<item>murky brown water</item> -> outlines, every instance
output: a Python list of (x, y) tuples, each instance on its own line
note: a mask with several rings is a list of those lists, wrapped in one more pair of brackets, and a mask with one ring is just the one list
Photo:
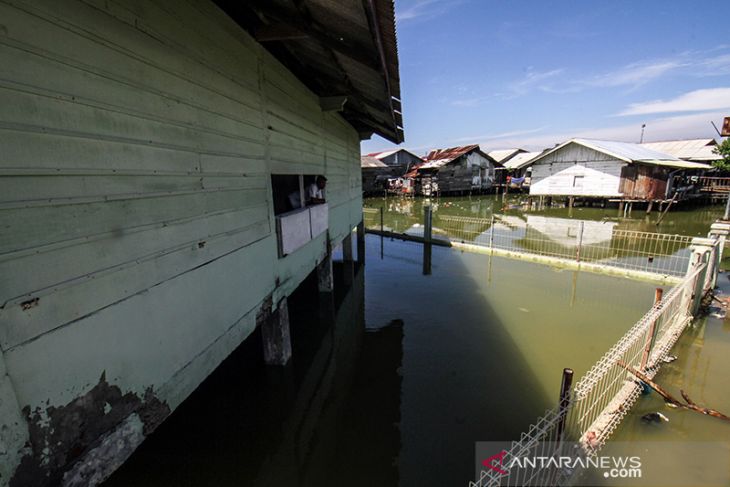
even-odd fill
[[(421, 245), (367, 236), (367, 265), (357, 273), (350, 291), (338, 297), (334, 313), (316, 306), (317, 296), (305, 288), (292, 300), (290, 312), (294, 329), (294, 359), (286, 369), (269, 369), (261, 364), (259, 335), (251, 336), (143, 445), (107, 484), (111, 485), (312, 486), (326, 485), (401, 486), (430, 485), (467, 485), (473, 474), (474, 442), (515, 439), (547, 408), (556, 405), (562, 368), (571, 366), (579, 377), (652, 305), (655, 284), (556, 269), (545, 266), (434, 247), (431, 275), (422, 275)], [(693, 325), (674, 350), (679, 359), (662, 370), (656, 380), (674, 391), (684, 387), (696, 402), (730, 412), (730, 327), (722, 320), (710, 317)], [(665, 408), (656, 395), (643, 396), (615, 437), (625, 441), (663, 441), (677, 454), (687, 450), (687, 443), (730, 438), (730, 425), (690, 412), (665, 411), (672, 421), (656, 427), (639, 422), (641, 414)], [(704, 236), (722, 207), (669, 213), (658, 231)], [(386, 225), (403, 230), (420, 221), (422, 200), (405, 201), (369, 199), (365, 206), (387, 205)], [(498, 201), (490, 197), (441, 199), (435, 211), (442, 214), (488, 217)], [(600, 221), (617, 210), (573, 208), (572, 218)], [(647, 219), (642, 217), (616, 221), (627, 228), (656, 231), (655, 213)], [(544, 211), (555, 218), (569, 218), (567, 208)], [(717, 479), (730, 479), (730, 470), (717, 465)], [(519, 216), (522, 211), (506, 208)]]

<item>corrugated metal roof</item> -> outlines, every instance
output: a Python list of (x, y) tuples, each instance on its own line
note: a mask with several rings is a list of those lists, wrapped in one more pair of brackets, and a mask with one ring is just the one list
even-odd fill
[(642, 145), (651, 149), (671, 155), (677, 158), (692, 161), (713, 161), (718, 160), (719, 156), (713, 152), (718, 143), (713, 139), (688, 139), (686, 140), (676, 140), (646, 143)]
[(361, 168), (385, 168), (389, 167), (384, 163), (374, 157), (368, 156), (361, 156)]
[(377, 152), (367, 154), (367, 156), (372, 157), (377, 159), (381, 159), (389, 156), (396, 153), (397, 152), (402, 149), (394, 149), (396, 150), (392, 150)]
[(478, 144), (442, 149), (435, 149), (431, 151), (423, 158), (425, 162), (420, 168), (424, 169), (441, 167), (457, 159), (462, 156), (470, 153), (474, 151), (479, 151), (483, 156), (488, 157), (487, 155), (482, 152)]
[(629, 163), (639, 163), (681, 168), (690, 168), (703, 169), (711, 167), (706, 164), (684, 161), (668, 154), (647, 148), (640, 144), (589, 139), (576, 139), (569, 140), (546, 152), (535, 158), (532, 162), (534, 163), (570, 144), (578, 144), (606, 154)]
[(536, 152), (526, 152), (520, 153), (516, 155), (507, 161), (503, 163), (504, 167), (508, 169), (520, 169), (530, 164), (532, 160), (538, 156), (543, 152), (538, 151)]
[(509, 159), (516, 156), (521, 153), (526, 153), (527, 151), (523, 149), (517, 148), (510, 149), (494, 150), (487, 153), (489, 156), (497, 162), (503, 164)]

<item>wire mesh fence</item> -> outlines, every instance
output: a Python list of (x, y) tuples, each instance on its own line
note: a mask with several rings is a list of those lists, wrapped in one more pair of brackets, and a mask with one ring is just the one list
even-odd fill
[[(603, 265), (611, 267), (648, 272), (668, 276), (680, 277), (685, 274), (689, 261), (692, 237), (619, 229), (616, 222), (575, 220), (529, 215), (525, 218), (507, 215), (495, 215), (491, 218), (440, 215), (436, 212), (433, 217), (432, 239), (463, 243), (500, 250)], [(410, 220), (402, 225), (389, 217), (389, 226), (385, 226), (382, 210), (367, 207), (364, 211), (365, 226), (369, 229), (423, 236), (423, 226)]]
[[(687, 268), (685, 277), (665, 295), (638, 321), (626, 333), (577, 383), (570, 398), (554, 409), (548, 411), (505, 452), (505, 458), (510, 459), (525, 456), (547, 455), (556, 458), (567, 456), (591, 456), (597, 454), (632, 407), (644, 386), (627, 368), (639, 371), (652, 379), (668, 357), (669, 352), (698, 310), (701, 298), (714, 284), (721, 241), (706, 239), (706, 253), (695, 253)], [(502, 473), (491, 470), (482, 471), (476, 482), (469, 483), (472, 487), (521, 485), (528, 486), (564, 485), (575, 472), (554, 468), (510, 470)], [(569, 441), (576, 441), (582, 447), (576, 450), (565, 448)], [(543, 444), (546, 440), (556, 447), (545, 453)]]
[(533, 216), (526, 220), (516, 217), (495, 215), (492, 219), (461, 217), (441, 217), (434, 223), (449, 239), (492, 248), (582, 262), (591, 262), (613, 267), (643, 271), (672, 276), (683, 276), (689, 262), (692, 237), (687, 236), (653, 233), (619, 229), (614, 222), (572, 220)]

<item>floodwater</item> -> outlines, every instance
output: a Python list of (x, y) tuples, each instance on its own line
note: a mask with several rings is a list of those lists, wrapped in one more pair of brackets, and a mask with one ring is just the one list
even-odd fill
[[(318, 299), (313, 275), (290, 300), (294, 358), (286, 368), (267, 367), (262, 364), (260, 334), (251, 335), (138, 450), (106, 484), (116, 486), (279, 486), (361, 486), (468, 485), (474, 474), (474, 442), (518, 439), (534, 420), (557, 401), (563, 367), (574, 368), (576, 380), (652, 305), (656, 284), (552, 268), (547, 266), (433, 247), (431, 273), (424, 276), (421, 244), (366, 236), (366, 265), (351, 272), (346, 265), (338, 265), (334, 304)], [(701, 319), (680, 340), (674, 352), (680, 358), (662, 369), (655, 380), (677, 394), (682, 387), (695, 402), (728, 413), (730, 403), (730, 326), (720, 318)], [(643, 396), (614, 437), (623, 441), (663, 441), (676, 456), (688, 453), (687, 442), (715, 441), (730, 438), (730, 425), (694, 412), (667, 410), (656, 395)], [(657, 230), (655, 214), (616, 221), (624, 228), (704, 236), (723, 208), (713, 207), (670, 212)], [(503, 208), (501, 200), (489, 197), (440, 199), (435, 207), (434, 223), (440, 214), (489, 217), (493, 208), (522, 215), (518, 208)], [(420, 221), (422, 200), (400, 200), (366, 199), (366, 206), (386, 205), (385, 225), (403, 231)], [(616, 210), (593, 208), (551, 209), (540, 212), (553, 217), (598, 220), (615, 217)], [(730, 463), (704, 465), (723, 486), (729, 484)], [(659, 410), (671, 418), (663, 425), (643, 425), (640, 415)]]
[[(439, 227), (439, 216), (461, 216), (489, 218), (493, 215), (506, 215), (518, 217), (529, 221), (530, 216), (577, 220), (589, 222), (598, 221), (615, 224), (615, 229), (706, 237), (711, 224), (723, 215), (724, 205), (696, 206), (684, 202), (670, 209), (657, 225), (661, 215), (656, 206), (650, 214), (637, 206), (628, 217), (623, 217), (616, 207), (580, 207), (566, 208), (560, 204), (537, 211), (526, 210), (527, 195), (515, 194), (506, 197), (491, 195), (457, 197), (423, 198), (376, 197), (364, 199), (363, 208), (384, 209), (384, 228), (397, 232), (405, 232), (414, 225), (423, 224), (423, 207), (427, 205), (432, 206), (434, 227)], [(379, 215), (368, 215), (373, 225), (379, 225)]]

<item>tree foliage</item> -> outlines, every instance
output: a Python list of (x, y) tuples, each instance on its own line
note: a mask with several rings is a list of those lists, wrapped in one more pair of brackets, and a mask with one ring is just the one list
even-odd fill
[(719, 157), (718, 161), (713, 162), (713, 166), (718, 169), (722, 171), (730, 171), (730, 138), (726, 138), (722, 143), (715, 148), (713, 152), (717, 153)]

